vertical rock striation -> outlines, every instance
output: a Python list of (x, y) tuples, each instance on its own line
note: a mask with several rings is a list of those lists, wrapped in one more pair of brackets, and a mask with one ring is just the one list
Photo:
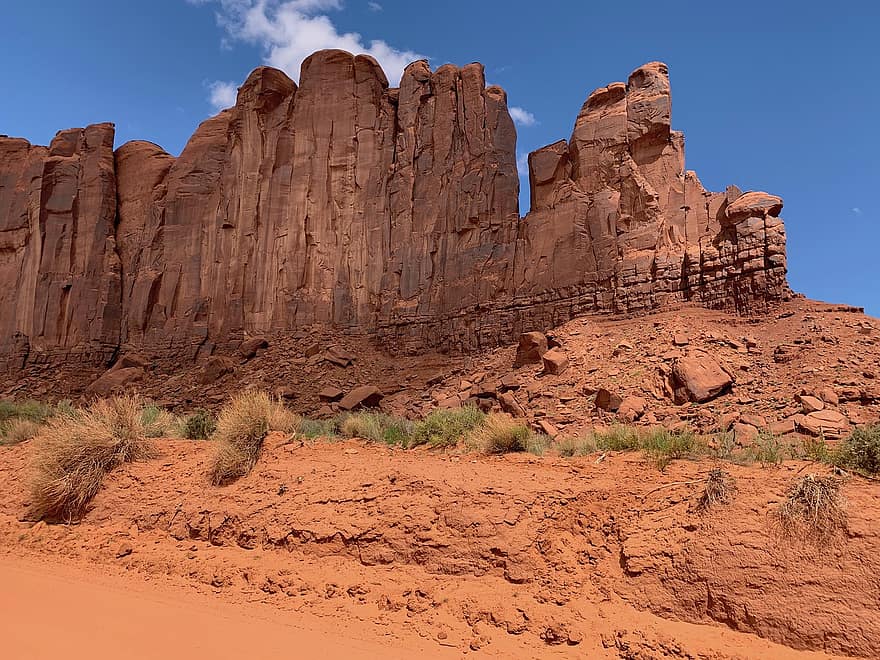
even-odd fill
[(374, 59), (329, 49), (305, 60), (298, 86), (280, 71), (260, 66), (241, 86), (235, 106), (202, 123), (177, 159), (148, 142), (129, 142), (113, 153), (113, 127), (107, 124), (61, 132), (48, 149), (10, 138), (0, 138), (0, 350), (8, 367), (29, 360), (64, 358), (107, 361), (122, 344), (167, 357), (192, 358), (251, 333), (273, 333), (318, 324), (375, 333), (390, 351), (466, 350), (505, 342), (521, 331), (550, 327), (583, 312), (636, 313), (689, 301), (746, 314), (758, 313), (788, 294), (781, 199), (762, 193), (708, 193), (684, 166), (684, 137), (671, 129), (671, 98), (666, 65), (651, 62), (633, 73), (626, 84), (616, 82), (592, 93), (579, 113), (570, 141), (559, 141), (529, 155), (532, 212), (519, 217), (515, 133), (503, 89), (486, 85), (482, 65), (444, 66), (432, 72), (424, 60), (410, 65), (394, 89)]

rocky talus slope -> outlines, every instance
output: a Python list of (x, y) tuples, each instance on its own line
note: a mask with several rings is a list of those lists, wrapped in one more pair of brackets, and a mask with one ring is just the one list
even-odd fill
[(0, 361), (7, 372), (38, 363), (107, 364), (127, 350), (178, 360), (204, 359), (253, 335), (310, 329), (347, 329), (370, 334), (392, 353), (488, 348), (514, 340), (522, 331), (545, 331), (582, 313), (629, 313), (666, 309), (683, 301), (744, 314), (762, 313), (789, 296), (780, 198), (730, 187), (724, 193), (705, 192), (695, 173), (684, 170), (684, 135), (671, 129), (671, 95), (666, 65), (655, 62), (639, 67), (626, 81), (595, 90), (582, 107), (570, 139), (541, 148), (528, 157), (533, 209), (522, 218), (518, 206), (516, 134), (503, 89), (486, 85), (482, 65), (443, 66), (433, 72), (423, 60), (408, 66), (398, 88), (392, 88), (374, 59), (333, 50), (317, 52), (304, 62), (298, 86), (279, 70), (258, 67), (241, 86), (235, 106), (203, 122), (178, 158), (147, 142), (129, 142), (114, 150), (113, 124), (61, 131), (47, 148), (0, 136), (0, 343)]

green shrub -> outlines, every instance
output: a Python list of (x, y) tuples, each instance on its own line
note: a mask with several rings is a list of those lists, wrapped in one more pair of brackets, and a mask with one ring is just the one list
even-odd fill
[(0, 424), (8, 421), (12, 419), (22, 419), (41, 424), (54, 415), (54, 411), (51, 406), (32, 400), (20, 402), (16, 402), (5, 400), (0, 400)]
[(824, 438), (820, 436), (815, 438), (811, 437), (804, 438), (802, 442), (802, 449), (804, 457), (807, 459), (819, 462), (828, 462), (831, 457), (828, 447)]
[(676, 431), (671, 431), (664, 428), (653, 428), (644, 435), (641, 440), (641, 448), (656, 461), (657, 465), (662, 469), (666, 467), (670, 461), (694, 456), (705, 452), (706, 446), (694, 432), (688, 429)]
[(438, 409), (433, 411), (422, 420), (416, 424), (411, 435), (410, 446), (427, 445), (433, 447), (449, 447), (454, 446), (461, 440), (465, 438), (475, 429), (482, 425), (486, 419), (486, 414), (474, 406), (466, 406), (456, 409)]
[(201, 440), (210, 438), (217, 428), (217, 424), (213, 415), (208, 411), (204, 409), (197, 409), (186, 417), (182, 425), (182, 435), (186, 438), (192, 440)]
[(840, 445), (832, 458), (836, 465), (870, 474), (880, 473), (880, 423), (855, 428)]
[(409, 446), (413, 428), (413, 423), (405, 419), (374, 411), (351, 413), (343, 418), (340, 425), (340, 431), (343, 436), (350, 438), (359, 438), (404, 447)]
[(615, 425), (606, 430), (593, 431), (592, 435), (594, 443), (599, 450), (606, 451), (630, 451), (639, 449), (641, 445), (639, 431), (635, 427), (622, 425)]
[(296, 434), (307, 439), (320, 438), (334, 438), (338, 436), (340, 420), (339, 418), (335, 418), (319, 420), (307, 418), (301, 418)]
[(537, 447), (534, 432), (524, 424), (504, 415), (496, 414), (489, 414), (481, 425), (472, 430), (469, 441), (487, 453), (496, 454), (527, 451)]

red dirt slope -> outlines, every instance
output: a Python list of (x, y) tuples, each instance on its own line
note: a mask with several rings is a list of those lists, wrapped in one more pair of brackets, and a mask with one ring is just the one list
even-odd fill
[(62, 557), (98, 573), (122, 571), (207, 593), (233, 603), (264, 603), (284, 612), (303, 612), (337, 622), (365, 624), (407, 649), (416, 635), (442, 647), (494, 657), (532, 657), (571, 654), (570, 644), (585, 657), (638, 658), (828, 657), (824, 653), (876, 657), (880, 652), (880, 536), (877, 531), (878, 485), (855, 477), (843, 487), (849, 503), (849, 530), (834, 546), (822, 547), (780, 539), (769, 516), (794, 478), (821, 467), (793, 461), (774, 469), (726, 466), (739, 482), (734, 501), (699, 515), (692, 506), (700, 486), (680, 483), (702, 478), (714, 463), (677, 461), (661, 472), (633, 453), (565, 460), (524, 455), (497, 457), (396, 450), (357, 443), (286, 444), (273, 435), (255, 472), (232, 486), (211, 489), (205, 476), (211, 444), (161, 440), (159, 459), (125, 466), (109, 476), (83, 523), (69, 527), (19, 522), (27, 502), (23, 486), (30, 442), (0, 452), (0, 550), (4, 555)]

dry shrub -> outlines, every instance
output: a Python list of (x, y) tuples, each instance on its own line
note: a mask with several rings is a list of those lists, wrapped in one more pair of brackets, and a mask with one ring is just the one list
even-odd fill
[(705, 481), (703, 490), (696, 502), (696, 506), (699, 511), (707, 511), (716, 504), (725, 504), (730, 502), (733, 494), (736, 490), (735, 479), (727, 472), (719, 468), (714, 468), (708, 474)]
[(53, 521), (71, 521), (81, 518), (91, 500), (97, 492), (106, 473), (123, 463), (144, 459), (152, 455), (142, 421), (142, 407), (138, 397), (125, 397), (97, 401), (86, 410), (74, 416), (61, 415), (50, 420), (37, 437), (34, 458), (34, 475), (31, 484), (30, 515), (36, 519), (45, 519)]
[(821, 477), (814, 474), (809, 474), (795, 481), (789, 489), (785, 500), (775, 512), (782, 531), (787, 537), (797, 537), (812, 541), (818, 544), (825, 544), (847, 529), (847, 520), (844, 499), (840, 492), (842, 480), (834, 476)]
[(39, 423), (27, 419), (18, 418), (10, 420), (3, 424), (0, 424), (0, 445), (15, 445), (33, 438), (37, 436), (41, 428)]
[(300, 418), (264, 392), (258, 391), (245, 391), (234, 398), (220, 410), (214, 438), (219, 445), (210, 472), (211, 483), (215, 485), (224, 485), (250, 473), (259, 458), (265, 438), (269, 431), (294, 432), (300, 424)]
[(534, 443), (534, 434), (528, 427), (508, 416), (499, 414), (489, 414), (485, 419), (483, 424), (473, 430), (470, 437), (471, 442), (484, 451), (491, 454), (528, 451)]

